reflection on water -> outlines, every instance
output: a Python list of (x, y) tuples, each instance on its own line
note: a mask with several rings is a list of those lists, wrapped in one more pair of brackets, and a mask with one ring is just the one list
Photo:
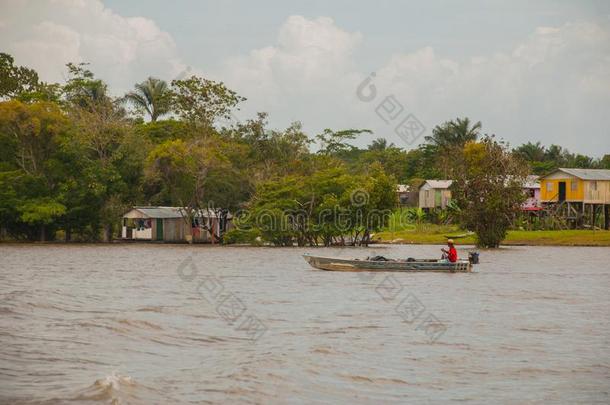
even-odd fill
[[(309, 250), (298, 249), (147, 245), (78, 246), (48, 245), (0, 245), (0, 403), (150, 403), (229, 402), (252, 403), (405, 402), (610, 403), (610, 248), (519, 247), (483, 252), (476, 274), (393, 273), (401, 291), (393, 296), (380, 288), (387, 275), (366, 276), (359, 273), (324, 272), (311, 269), (299, 255)], [(438, 246), (395, 246), (364, 249), (316, 249), (317, 254), (350, 257), (377, 254), (394, 257), (438, 256)], [(260, 320), (267, 330), (255, 341), (240, 324), (248, 314)], [(446, 330), (435, 340), (422, 323), (431, 314)], [(178, 272), (179, 265), (190, 255), (197, 270), (191, 277)], [(222, 286), (217, 299), (210, 293)]]

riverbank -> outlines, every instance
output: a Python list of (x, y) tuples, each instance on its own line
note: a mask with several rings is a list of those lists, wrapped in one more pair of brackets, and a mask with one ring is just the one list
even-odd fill
[[(610, 231), (599, 230), (595, 231), (587, 230), (561, 230), (557, 231), (509, 231), (507, 238), (503, 241), (501, 245), (524, 246), (605, 246), (610, 247)], [(446, 227), (439, 227), (428, 230), (415, 230), (385, 231), (374, 234), (372, 239), (374, 244), (397, 244), (444, 245), (448, 236), (464, 234), (465, 232)], [(185, 242), (174, 243), (158, 241), (130, 241), (116, 239), (109, 243), (103, 242), (66, 242), (59, 240), (40, 242), (8, 240), (0, 241), (0, 244), (69, 245), (79, 245), (140, 244), (163, 245), (189, 245)], [(456, 245), (472, 245), (476, 243), (474, 236), (461, 237), (453, 236)], [(254, 244), (243, 243), (239, 244), (230, 244), (230, 246), (256, 247), (261, 246), (271, 246), (266, 244)], [(199, 243), (195, 245), (224, 246), (221, 244)]]
[[(556, 246), (610, 246), (610, 231), (596, 230), (567, 230), (545, 231), (526, 231), (517, 230), (513, 231), (509, 231), (506, 240), (502, 241), (502, 245)], [(447, 232), (424, 231), (408, 230), (400, 231), (387, 231), (378, 233), (373, 236), (376, 243), (389, 244), (445, 244)], [(470, 245), (475, 244), (475, 239), (472, 235), (467, 237), (454, 239), (455, 243), (459, 245)], [(461, 232), (452, 232), (451, 234), (458, 234)]]

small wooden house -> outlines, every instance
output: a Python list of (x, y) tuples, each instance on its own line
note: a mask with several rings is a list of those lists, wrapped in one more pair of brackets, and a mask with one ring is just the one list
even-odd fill
[(589, 204), (610, 204), (610, 170), (596, 169), (580, 169), (560, 168), (540, 179), (541, 187), (541, 201), (545, 203), (560, 202), (571, 202)]
[(140, 240), (174, 242), (214, 242), (216, 237), (221, 235), (230, 228), (231, 215), (227, 213), (223, 214), (222, 211), (203, 210), (190, 222), (186, 217), (184, 208), (177, 207), (147, 206), (145, 207), (135, 207), (123, 216), (122, 231), (122, 238), (126, 240)]
[(419, 207), (427, 210), (435, 208), (439, 208), (443, 209), (446, 208), (451, 199), (451, 192), (450, 188), (453, 182), (452, 180), (427, 180), (419, 187)]

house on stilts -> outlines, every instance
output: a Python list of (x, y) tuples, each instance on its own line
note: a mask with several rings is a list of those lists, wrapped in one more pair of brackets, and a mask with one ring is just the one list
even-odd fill
[(548, 209), (552, 209), (556, 215), (560, 216), (574, 228), (590, 228), (601, 227), (607, 230), (610, 228), (610, 170), (600, 169), (560, 168), (540, 178), (540, 202)]

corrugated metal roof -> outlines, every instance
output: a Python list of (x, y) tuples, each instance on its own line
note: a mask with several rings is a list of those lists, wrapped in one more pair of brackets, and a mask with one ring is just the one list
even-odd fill
[(557, 171), (562, 171), (566, 173), (579, 178), (583, 180), (610, 180), (610, 170), (604, 169), (590, 169), (568, 168), (558, 168), (554, 173)]
[(452, 184), (454, 180), (426, 180), (424, 184), (428, 184), (431, 188), (438, 189), (445, 189), (449, 188)]
[[(134, 210), (138, 211), (147, 217), (152, 218), (182, 218), (183, 216), (184, 209), (179, 207), (150, 206), (149, 206), (135, 206), (130, 212)], [(211, 210), (201, 210), (201, 217), (208, 218), (215, 218), (219, 216), (215, 211)], [(228, 213), (227, 218), (230, 219), (233, 217), (231, 213)]]
[(540, 188), (539, 177), (540, 176), (534, 175), (528, 175), (526, 178), (523, 188)]
[(399, 184), (397, 186), (397, 192), (401, 193), (405, 192), (409, 192), (411, 188), (409, 185)]
[(178, 207), (139, 207), (137, 206), (133, 208), (147, 216), (153, 218), (182, 218), (183, 216)]

